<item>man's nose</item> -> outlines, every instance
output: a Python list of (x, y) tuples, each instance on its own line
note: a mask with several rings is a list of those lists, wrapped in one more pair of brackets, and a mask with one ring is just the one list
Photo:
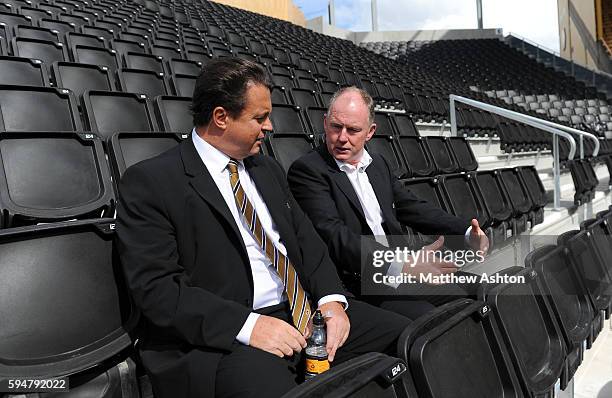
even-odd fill
[(268, 117), (262, 126), (262, 130), (266, 131), (264, 132), (269, 132), (273, 131), (273, 126), (271, 121), (269, 117)]
[(339, 141), (346, 142), (348, 139), (348, 135), (347, 131), (345, 127), (343, 127), (339, 134), (338, 139)]

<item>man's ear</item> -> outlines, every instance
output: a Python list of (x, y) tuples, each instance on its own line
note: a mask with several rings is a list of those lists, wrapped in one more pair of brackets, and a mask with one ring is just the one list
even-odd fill
[(229, 115), (227, 111), (222, 107), (217, 107), (213, 109), (212, 114), (211, 122), (217, 127), (224, 130), (228, 127), (227, 126)]
[(371, 125), (367, 135), (366, 137), (366, 141), (369, 141), (374, 134), (377, 126), (376, 123), (372, 123), (372, 125)]

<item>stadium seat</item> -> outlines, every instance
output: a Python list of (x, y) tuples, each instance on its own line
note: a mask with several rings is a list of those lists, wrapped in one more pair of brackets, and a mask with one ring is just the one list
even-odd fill
[(379, 154), (385, 159), (394, 175), (399, 178), (403, 178), (409, 176), (403, 157), (400, 151), (396, 146), (395, 142), (396, 140), (393, 135), (386, 135), (382, 133), (375, 132), (369, 141), (366, 142), (366, 147), (367, 151), (373, 154)]
[(106, 40), (103, 36), (99, 36), (91, 34), (80, 33), (76, 32), (68, 32), (66, 35), (66, 46), (70, 49), (74, 48), (75, 45), (82, 45), (86, 46), (103, 48), (107, 48), (107, 44)]
[(82, 131), (82, 125), (74, 95), (69, 90), (41, 87), (4, 85), (0, 89), (0, 131)]
[(290, 95), (293, 104), (298, 106), (303, 109), (310, 107), (316, 107), (320, 106), (320, 104), (315, 91), (305, 89), (291, 88), (289, 91)]
[(462, 397), (524, 397), (523, 389), (510, 357), (509, 349), (501, 338), (489, 304), (467, 299), (460, 299), (441, 306), (422, 316), (412, 323), (400, 337), (398, 343), (398, 357), (407, 359), (408, 373), (402, 380), (404, 386), (402, 398), (421, 397), (439, 397), (443, 398)]
[(74, 62), (98, 65), (105, 66), (114, 73), (120, 64), (117, 53), (113, 50), (97, 47), (88, 46), (77, 44), (72, 47), (73, 58)]
[(491, 308), (493, 315), (492, 319), (499, 331), (500, 340), (508, 342), (510, 355), (515, 366), (520, 380), (529, 396), (550, 396), (554, 394), (555, 384), (560, 377), (565, 365), (566, 355), (564, 341), (557, 321), (548, 304), (544, 300), (544, 296), (540, 281), (541, 277), (535, 269), (518, 267), (513, 267), (500, 272), (500, 274), (524, 278), (526, 283), (504, 283), (484, 285), (479, 294), (480, 299), (486, 302)]
[(56, 42), (60, 42), (60, 38), (58, 32), (51, 29), (31, 26), (27, 25), (18, 25), (13, 27), (14, 35), (16, 37), (26, 38)]
[(466, 138), (462, 137), (447, 137), (447, 143), (450, 150), (453, 154), (457, 162), (458, 169), (464, 172), (468, 172), (477, 170), (478, 166), (477, 160)]
[(432, 136), (424, 138), (427, 145), (438, 174), (449, 174), (459, 172), (459, 167), (446, 137), (435, 137)]
[(95, 221), (76, 221), (18, 228), (0, 231), (0, 277), (12, 288), (0, 290), (0, 311), (4, 320), (0, 335), (0, 378), (57, 378), (69, 376), (70, 396), (122, 397), (138, 398), (135, 363), (125, 355), (132, 343), (129, 334), (134, 328), (137, 317), (128, 297), (112, 247), (115, 223), (111, 218)]
[(153, 113), (149, 101), (145, 98), (133, 93), (127, 93), (86, 90), (83, 96), (83, 101), (86, 119), (90, 130), (98, 134), (106, 140), (116, 132), (123, 132), (136, 131), (140, 132), (149, 131), (157, 131), (157, 126), (154, 120)]
[(65, 62), (54, 62), (51, 67), (52, 75), (57, 87), (69, 89), (74, 93), (76, 97), (80, 99), (86, 89), (109, 91), (113, 91), (115, 87), (114, 79), (108, 68), (104, 66)]
[(306, 154), (313, 148), (313, 138), (302, 133), (279, 133), (275, 132), (272, 134), (267, 134), (265, 140), (267, 153), (275, 158), (281, 165), (286, 173), (294, 161)]
[(477, 182), (475, 179), (475, 173), (461, 173), (459, 174), (452, 174), (440, 176), (440, 184), (445, 194), (452, 213), (466, 222), (466, 226), (472, 219), (477, 219), (481, 227), (489, 237), (492, 232), (489, 228), (491, 221), (486, 207), (479, 193), (477, 186)]
[(127, 168), (143, 160), (149, 159), (170, 149), (178, 144), (184, 139), (191, 139), (189, 133), (148, 132), (119, 132), (112, 135), (107, 141), (110, 162), (115, 182), (118, 182)]
[(450, 212), (451, 208), (447, 201), (440, 185), (440, 180), (435, 177), (433, 178), (415, 178), (402, 180), (402, 184), (419, 198), (426, 201), (432, 205), (445, 211)]
[(273, 86), (272, 90), (271, 91), (271, 100), (273, 104), (289, 104), (288, 95), (289, 95), (287, 91), (284, 87), (280, 86)]
[(527, 230), (527, 223), (533, 204), (526, 188), (523, 184), (516, 169), (501, 169), (498, 176), (507, 194), (513, 209), (513, 215), (515, 219), (515, 228), (514, 235), (517, 235)]
[(1, 166), (3, 171), (0, 178), (0, 186), (2, 190), (0, 197), (0, 207), (5, 218), (0, 224), (8, 227), (81, 218), (112, 217), (115, 200), (101, 142), (93, 134), (63, 133), (44, 131), (39, 133), (27, 132), (0, 134)]
[(310, 107), (306, 109), (305, 116), (306, 120), (310, 130), (311, 134), (316, 135), (324, 134), (324, 117), (327, 111), (327, 108), (317, 107)]
[(149, 98), (153, 98), (159, 95), (170, 95), (165, 76), (163, 72), (158, 73), (150, 71), (122, 68), (117, 71), (118, 81), (122, 91), (140, 94), (144, 94)]
[(5, 85), (9, 84), (16, 85), (47, 86), (49, 85), (48, 73), (40, 61), (27, 58), (16, 57), (0, 56), (0, 85)]
[(532, 225), (536, 225), (542, 223), (544, 218), (544, 207), (548, 202), (545, 189), (535, 167), (531, 166), (523, 166), (517, 168), (519, 176), (527, 190), (530, 198), (533, 204), (531, 217)]
[(402, 360), (378, 353), (368, 353), (343, 363), (294, 388), (281, 397), (286, 398), (329, 397), (344, 397), (365, 398), (369, 397), (392, 398), (402, 397), (402, 393), (398, 390), (402, 389), (401, 379), (406, 376), (406, 365)]
[(392, 126), (390, 117), (386, 113), (380, 112), (375, 112), (374, 122), (376, 123), (376, 134), (389, 135), (394, 135), (394, 130)]
[(203, 66), (201, 62), (187, 60), (175, 59), (171, 59), (167, 61), (168, 67), (168, 71), (172, 74), (198, 76)]
[(128, 52), (123, 55), (124, 64), (126, 68), (132, 69), (136, 69), (155, 72), (157, 74), (166, 72), (165, 71), (162, 57), (147, 54)]
[(533, 268), (541, 275), (540, 279), (545, 298), (559, 325), (564, 338), (567, 355), (561, 379), (561, 389), (565, 390), (581, 362), (583, 355), (583, 343), (590, 334), (591, 324), (594, 314), (587, 292), (579, 272), (569, 264), (563, 248), (552, 245), (548, 245), (536, 249), (528, 255), (525, 261), (526, 266)]
[(426, 140), (419, 136), (400, 136), (398, 139), (399, 145), (404, 155), (408, 173), (413, 177), (421, 177), (434, 175), (436, 171), (436, 167), (429, 152)]
[(187, 133), (191, 131), (193, 127), (193, 117), (190, 108), (192, 101), (190, 97), (157, 96), (154, 101), (156, 115), (160, 126), (163, 131), (185, 133)]
[(413, 136), (419, 136), (419, 132), (412, 119), (408, 115), (404, 114), (397, 114), (392, 116), (395, 126), (395, 130), (398, 135)]
[(197, 76), (180, 74), (175, 74), (171, 76), (172, 89), (173, 89), (175, 95), (185, 97), (192, 97), (195, 86), (197, 80)]
[(514, 230), (512, 217), (513, 213), (513, 209), (508, 196), (504, 188), (500, 179), (498, 170), (490, 170), (488, 171), (480, 171), (475, 174), (475, 179), (477, 184), (477, 188), (489, 215), (492, 232), (492, 243), (494, 247), (500, 247), (507, 239), (511, 237)]
[(18, 37), (13, 38), (12, 45), (13, 55), (21, 57), (41, 60), (46, 65), (50, 65), (56, 61), (68, 61), (68, 54), (66, 49), (62, 43), (42, 40), (23, 38)]
[(285, 133), (296, 132), (305, 133), (305, 129), (301, 117), (299, 108), (291, 105), (273, 104), (273, 110), (270, 116), (273, 126), (274, 132), (281, 132)]

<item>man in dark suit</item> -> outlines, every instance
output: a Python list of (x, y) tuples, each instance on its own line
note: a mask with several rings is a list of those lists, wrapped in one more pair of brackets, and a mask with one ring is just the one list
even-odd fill
[[(426, 235), (445, 235), (448, 246), (458, 250), (466, 246), (479, 250), (488, 251), (488, 240), (475, 219), (470, 222), (451, 215), (419, 199), (399, 182), (382, 156), (368, 153), (364, 145), (376, 131), (373, 100), (368, 93), (355, 87), (340, 89), (332, 98), (324, 122), (326, 143), (293, 163), (288, 172), (289, 185), (296, 199), (328, 246), (331, 257), (339, 268), (344, 283), (357, 294), (363, 282), (371, 279), (371, 258), (374, 251), (385, 248), (391, 243), (398, 245), (411, 245), (403, 237), (402, 223)], [(429, 261), (388, 262), (382, 269), (382, 273), (419, 275), (424, 273), (445, 274), (457, 272), (457, 267), (451, 262), (436, 257)], [(457, 286), (428, 286), (403, 284), (377, 290), (380, 294), (405, 296), (410, 293), (427, 294), (427, 300), (437, 305), (454, 295), (466, 295), (464, 288)], [(415, 317), (433, 307), (417, 300), (412, 303), (371, 297), (378, 305)], [(434, 251), (441, 248), (445, 238), (442, 236), (425, 249)]]
[(271, 158), (258, 154), (265, 132), (271, 130), (270, 77), (258, 64), (238, 59), (221, 59), (207, 63), (197, 81), (193, 98), (194, 130), (191, 137), (167, 152), (133, 166), (126, 171), (119, 186), (121, 199), (117, 217), (117, 246), (133, 301), (142, 313), (139, 337), (139, 352), (156, 397), (273, 397), (281, 395), (296, 385), (298, 360), (310, 331), (310, 315), (318, 307), (326, 318), (329, 358), (336, 363), (369, 351), (394, 351), (397, 338), (410, 321), (402, 316), (347, 298), (325, 246), (291, 194), (280, 165)]

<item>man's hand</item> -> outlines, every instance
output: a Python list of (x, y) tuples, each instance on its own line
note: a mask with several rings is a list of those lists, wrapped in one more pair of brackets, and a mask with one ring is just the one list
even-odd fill
[(477, 219), (471, 219), (471, 231), (469, 237), (469, 246), (473, 249), (483, 251), (485, 255), (489, 249), (489, 242), (488, 238), (484, 232), (480, 227)]
[(442, 260), (441, 256), (435, 254), (435, 252), (441, 249), (444, 244), (444, 237), (440, 236), (437, 240), (421, 249), (420, 255), (405, 264), (402, 271), (407, 274), (416, 276), (417, 278), (421, 275), (431, 274), (434, 275), (450, 274), (456, 272), (458, 269), (455, 263)]
[(291, 356), (295, 353), (299, 353), (302, 349), (306, 347), (306, 340), (297, 329), (288, 323), (279, 319), (270, 316), (260, 315), (257, 320), (251, 334), (249, 345), (273, 354), (280, 357)]
[(327, 347), (328, 359), (331, 363), (334, 359), (337, 349), (345, 343), (348, 337), (350, 329), (350, 322), (348, 317), (345, 312), (344, 307), (340, 302), (329, 302), (320, 306), (319, 308), (325, 319), (327, 334)]

